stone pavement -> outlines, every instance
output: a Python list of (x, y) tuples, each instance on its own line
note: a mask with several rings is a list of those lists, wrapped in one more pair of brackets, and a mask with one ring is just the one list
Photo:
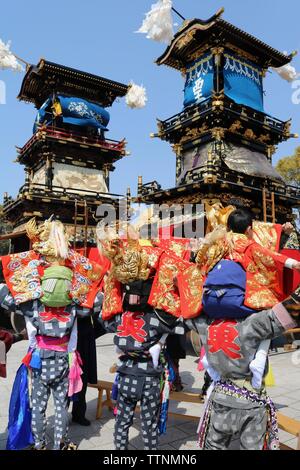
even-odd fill
[[(271, 362), (275, 378), (276, 386), (269, 388), (269, 393), (282, 413), (300, 421), (300, 350), (293, 353), (284, 353), (271, 356)], [(88, 405), (87, 416), (92, 422), (91, 427), (82, 427), (71, 423), (70, 434), (73, 441), (79, 444), (79, 450), (113, 450), (113, 438), (114, 418), (111, 413), (104, 407), (103, 416), (99, 421), (95, 420), (97, 397), (97, 390), (89, 388), (87, 394)], [(26, 354), (27, 342), (21, 342), (13, 346), (8, 355), (8, 379), (0, 379), (0, 450), (5, 449), (6, 439), (6, 429), (8, 418), (9, 399), (15, 372), (20, 364), (21, 358)], [(193, 421), (169, 417), (167, 434), (161, 437), (159, 450), (197, 450), (196, 437), (197, 421)], [(99, 379), (112, 381), (114, 376), (109, 373), (109, 368), (116, 359), (111, 334), (107, 334), (97, 340), (98, 370)], [(188, 355), (186, 359), (181, 361), (181, 375), (186, 391), (199, 392), (203, 383), (203, 372), (196, 371), (196, 356)], [(169, 410), (183, 414), (200, 416), (203, 410), (203, 404), (179, 403), (172, 401)], [(138, 450), (143, 448), (140, 432), (140, 424), (138, 414), (130, 431), (130, 449)], [(50, 448), (53, 432), (53, 410), (52, 399), (49, 399), (47, 431)], [(281, 442), (285, 443), (292, 448), (296, 448), (296, 438), (284, 431), (280, 431)]]

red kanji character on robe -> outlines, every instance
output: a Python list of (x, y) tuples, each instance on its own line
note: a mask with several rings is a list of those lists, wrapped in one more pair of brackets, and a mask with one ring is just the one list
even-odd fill
[(238, 323), (234, 320), (216, 320), (209, 326), (208, 333), (208, 345), (210, 353), (216, 353), (221, 351), (228, 357), (232, 359), (241, 359), (240, 349), (239, 345), (234, 342), (238, 336), (238, 332), (235, 326)]
[(42, 322), (46, 323), (47, 322), (51, 322), (52, 320), (56, 320), (59, 322), (66, 323), (69, 321), (70, 317), (70, 313), (66, 312), (64, 308), (65, 307), (45, 307), (45, 311), (39, 313), (39, 316)]
[(145, 338), (147, 335), (146, 331), (142, 329), (144, 328), (145, 322), (142, 317), (143, 314), (136, 312), (125, 312), (122, 316), (122, 323), (118, 327), (117, 332), (117, 336), (122, 337), (127, 337), (131, 336), (135, 340), (141, 343), (145, 342)]

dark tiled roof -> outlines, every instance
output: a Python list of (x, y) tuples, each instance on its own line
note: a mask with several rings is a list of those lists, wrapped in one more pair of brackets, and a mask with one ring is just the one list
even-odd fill
[[(216, 14), (210, 20), (206, 21), (199, 19), (193, 19), (184, 23), (181, 29), (175, 35), (171, 43), (160, 57), (155, 61), (159, 65), (168, 65), (177, 69), (184, 68), (188, 60), (189, 54), (194, 51), (197, 45), (202, 46), (206, 44), (217, 45), (225, 45), (225, 43), (230, 43), (236, 46), (255, 57), (257, 62), (264, 66), (280, 67), (288, 63), (292, 59), (293, 55), (287, 56), (281, 52), (275, 49), (253, 36), (220, 18), (220, 14)], [(186, 45), (182, 45), (182, 40), (185, 36), (187, 39), (190, 32), (191, 38), (187, 41)], [(194, 35), (191, 31), (195, 31)], [(181, 47), (178, 46), (181, 42)]]
[(111, 106), (116, 98), (124, 96), (127, 92), (129, 86), (105, 78), (41, 59), (37, 65), (32, 65), (28, 68), (22, 84), (18, 99), (28, 102), (33, 102), (38, 109), (53, 92), (53, 91), (71, 96), (75, 96), (95, 102), (105, 107)]

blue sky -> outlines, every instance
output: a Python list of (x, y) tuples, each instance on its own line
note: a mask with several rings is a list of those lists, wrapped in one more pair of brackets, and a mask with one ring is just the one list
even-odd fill
[[(122, 195), (129, 185), (135, 195), (138, 175), (143, 175), (144, 183), (156, 179), (165, 188), (175, 186), (175, 156), (166, 142), (150, 138), (150, 132), (156, 132), (156, 118), (165, 119), (182, 110), (183, 94), (183, 80), (179, 73), (167, 67), (159, 67), (153, 62), (165, 50), (165, 45), (146, 39), (145, 35), (135, 33), (154, 0), (52, 0), (48, 2), (37, 0), (12, 0), (1, 3), (0, 36), (3, 41), (12, 40), (12, 50), (29, 62), (36, 63), (42, 58), (106, 77), (127, 84), (131, 80), (146, 87), (148, 98), (147, 107), (141, 110), (129, 110), (123, 98), (109, 109), (111, 116), (107, 137), (114, 139), (126, 138), (131, 155), (119, 162), (111, 178), (111, 191)], [(299, 27), (300, 5), (299, 0), (242, 0), (173, 0), (174, 7), (186, 18), (208, 18), (221, 6), (225, 7), (223, 18), (259, 38), (277, 49), (290, 52), (300, 48), (300, 36)], [(16, 157), (15, 145), (22, 146), (30, 138), (36, 111), (32, 105), (19, 102), (16, 98), (24, 75), (0, 70), (0, 79), (6, 83), (6, 105), (0, 105), (0, 201), (5, 191), (14, 196), (24, 181), (23, 167), (13, 162)], [(293, 119), (292, 131), (300, 133), (300, 106), (292, 103), (292, 86), (274, 73), (268, 75), (264, 83), (266, 112), (283, 120)], [(295, 147), (300, 144), (300, 139), (292, 139), (286, 143), (280, 144), (274, 160), (293, 153)], [(295, 68), (300, 72), (300, 55), (293, 60)], [(180, 24), (180, 19), (174, 15), (174, 22)]]

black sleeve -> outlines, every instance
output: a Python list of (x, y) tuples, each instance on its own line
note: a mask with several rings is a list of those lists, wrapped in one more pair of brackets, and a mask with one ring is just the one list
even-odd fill
[(282, 232), (281, 235), (280, 239), (279, 248), (281, 251), (285, 246), (286, 242), (288, 241), (290, 237), (286, 233)]
[(24, 340), (24, 338), (22, 334), (20, 333), (18, 334), (13, 334), (13, 343), (16, 343), (20, 341)]
[(162, 324), (166, 326), (169, 329), (173, 329), (176, 325), (178, 322), (178, 318), (177, 318), (170, 314), (162, 310), (160, 310), (156, 309), (155, 311), (154, 309), (154, 314)]
[(10, 311), (14, 311), (16, 307), (16, 305), (14, 299), (9, 290), (6, 284), (0, 284), (0, 304), (3, 309)]
[(106, 330), (106, 332), (112, 333), (116, 333), (116, 332), (121, 320), (121, 316), (119, 313), (112, 318), (108, 320), (103, 320), (100, 315), (98, 322), (99, 320), (100, 325)]
[(96, 339), (106, 334), (107, 332), (105, 328), (104, 329), (103, 321), (102, 323), (99, 319), (99, 315), (98, 314), (94, 314), (93, 317), (93, 321), (94, 333), (95, 339)]

